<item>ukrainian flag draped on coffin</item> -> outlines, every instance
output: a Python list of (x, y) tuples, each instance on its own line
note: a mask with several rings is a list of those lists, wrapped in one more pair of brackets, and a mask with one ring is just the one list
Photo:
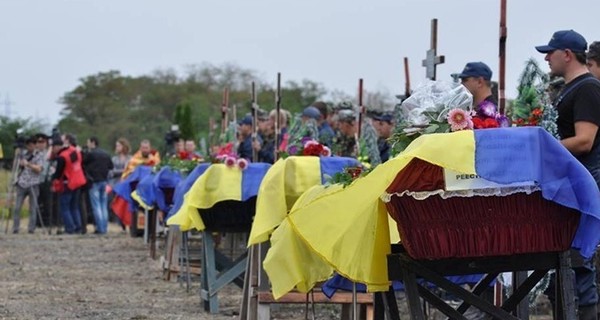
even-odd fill
[(417, 139), (401, 154), (374, 169), (368, 176), (360, 178), (347, 187), (335, 186), (326, 188), (315, 187), (304, 194), (297, 202), (271, 238), (272, 245), (263, 264), (272, 284), (275, 299), (296, 287), (303, 292), (313, 287), (316, 282), (327, 279), (333, 270), (354, 281), (366, 284), (371, 291), (385, 291), (389, 285), (387, 274), (386, 255), (390, 253), (388, 215), (381, 197), (396, 175), (415, 157), (444, 168), (467, 174), (477, 174), (487, 180), (499, 183), (535, 181), (539, 186), (545, 199), (582, 211), (581, 221), (572, 246), (580, 249), (584, 256), (591, 256), (600, 240), (600, 233), (596, 232), (600, 226), (600, 194), (595, 182), (589, 173), (560, 143), (541, 128), (511, 128), (462, 131), (452, 133), (423, 135)]

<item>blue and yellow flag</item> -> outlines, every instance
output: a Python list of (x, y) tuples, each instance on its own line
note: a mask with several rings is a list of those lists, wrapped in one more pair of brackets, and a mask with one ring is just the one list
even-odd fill
[(189, 190), (184, 196), (184, 200), (178, 211), (166, 221), (168, 225), (179, 225), (181, 230), (184, 231), (194, 228), (198, 230), (204, 230), (205, 226), (197, 209), (207, 209), (213, 207), (216, 203), (227, 200), (245, 201), (257, 195), (260, 183), (271, 165), (266, 163), (251, 163), (244, 171), (236, 166), (230, 168), (223, 164), (212, 164), (200, 175)]
[(256, 244), (267, 241), (272, 232), (284, 219), (298, 198), (306, 191), (315, 186), (324, 184), (328, 178), (348, 167), (360, 165), (356, 159), (344, 157), (291, 156), (285, 159), (280, 159), (272, 166), (265, 176), (260, 186), (257, 200), (256, 213), (249, 238), (248, 245)]
[(275, 298), (280, 297), (295, 287), (302, 291), (312, 288), (316, 282), (327, 279), (334, 270), (350, 280), (366, 284), (369, 291), (386, 291), (389, 285), (386, 258), (390, 251), (389, 220), (387, 211), (381, 197), (398, 173), (415, 157), (438, 166), (466, 174), (477, 174), (487, 180), (499, 183), (534, 181), (539, 185), (544, 198), (582, 211), (581, 222), (572, 246), (580, 249), (583, 256), (591, 256), (600, 239), (600, 197), (597, 185), (589, 173), (560, 143), (541, 128), (506, 128), (457, 132), (453, 133), (424, 135), (415, 140), (404, 152), (373, 170), (368, 176), (358, 179), (345, 189), (339, 186), (312, 188), (299, 199), (280, 225), (272, 234), (271, 247), (263, 264), (271, 282)]

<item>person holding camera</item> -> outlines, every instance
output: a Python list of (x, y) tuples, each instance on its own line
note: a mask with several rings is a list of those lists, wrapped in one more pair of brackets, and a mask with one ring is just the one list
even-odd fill
[(37, 152), (35, 147), (36, 141), (35, 137), (31, 137), (26, 140), (25, 147), (21, 154), (17, 154), (19, 167), (15, 186), (16, 192), (16, 204), (13, 213), (13, 233), (16, 234), (19, 232), (20, 222), (20, 217), (22, 205), (26, 197), (28, 197), (30, 213), (29, 214), (28, 233), (34, 233), (38, 211), (39, 210), (37, 200), (39, 193), (38, 186), (40, 182), (40, 174), (42, 170), (43, 160), (44, 155), (40, 152)]

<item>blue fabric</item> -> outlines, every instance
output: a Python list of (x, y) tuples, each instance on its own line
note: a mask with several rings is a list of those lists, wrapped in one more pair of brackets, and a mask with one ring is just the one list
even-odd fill
[(345, 167), (349, 167), (356, 166), (360, 165), (360, 162), (353, 158), (343, 157), (320, 157), (321, 177), (321, 183), (324, 184), (327, 182), (328, 178), (333, 176), (335, 173), (342, 172)]
[(123, 180), (115, 185), (113, 189), (116, 195), (117, 195), (124, 199), (128, 202), (130, 212), (134, 212), (137, 208), (135, 201), (131, 198), (131, 194), (133, 191), (132, 184), (136, 184), (144, 178), (152, 173), (152, 167), (148, 166), (137, 166), (134, 171)]
[(184, 179), (180, 180), (175, 189), (175, 192), (173, 198), (173, 205), (168, 213), (167, 219), (174, 215), (180, 209), (182, 205), (184, 200), (184, 196), (194, 183), (208, 168), (212, 164), (208, 163), (201, 163)]
[[(333, 296), (337, 290), (352, 291), (352, 286), (353, 282), (346, 278), (336, 273), (332, 277), (323, 284), (321, 288), (322, 292), (329, 298)], [(484, 276), (480, 274), (475, 275), (449, 276), (445, 277), (452, 282), (460, 285), (470, 283), (477, 283)], [(393, 281), (392, 284), (394, 291), (404, 291), (404, 287), (401, 281)], [(366, 285), (357, 282), (356, 288), (357, 292), (366, 292)], [(416, 280), (423, 285), (424, 281), (421, 279)], [(428, 283), (427, 287), (434, 287), (432, 284)], [(494, 281), (489, 285), (491, 286), (496, 282)]]
[(510, 183), (524, 181), (534, 181), (538, 183), (544, 198), (570, 208), (578, 210), (582, 213), (579, 226), (572, 244), (574, 248), (580, 249), (583, 256), (587, 258), (592, 256), (600, 240), (600, 193), (597, 185), (590, 173), (561, 143), (540, 127), (521, 127), (478, 130), (474, 130), (476, 146), (475, 157), (475, 166), (477, 174), (483, 178), (498, 183)]
[[(164, 189), (171, 188), (175, 189), (181, 181), (182, 177), (180, 173), (171, 169), (170, 167), (163, 167), (154, 177), (152, 183), (154, 191), (155, 197), (155, 202), (160, 210), (164, 212), (168, 212), (170, 208), (170, 204), (167, 203)], [(174, 202), (174, 196), (173, 199)]]
[(271, 166), (270, 164), (266, 163), (250, 163), (247, 169), (242, 171), (242, 201), (245, 201), (252, 197), (257, 195), (260, 185), (264, 176)]
[(135, 190), (143, 203), (149, 206), (153, 206), (156, 201), (156, 191), (153, 186), (153, 181), (155, 177), (155, 174), (151, 172), (151, 173), (141, 179), (137, 185)]

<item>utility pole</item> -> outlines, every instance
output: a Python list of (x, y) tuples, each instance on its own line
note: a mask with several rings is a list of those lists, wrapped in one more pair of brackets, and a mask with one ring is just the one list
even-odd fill
[(7, 118), (11, 118), (12, 112), (11, 106), (13, 105), (13, 101), (11, 101), (8, 93), (6, 93), (3, 103), (4, 105), (4, 111), (5, 115)]

